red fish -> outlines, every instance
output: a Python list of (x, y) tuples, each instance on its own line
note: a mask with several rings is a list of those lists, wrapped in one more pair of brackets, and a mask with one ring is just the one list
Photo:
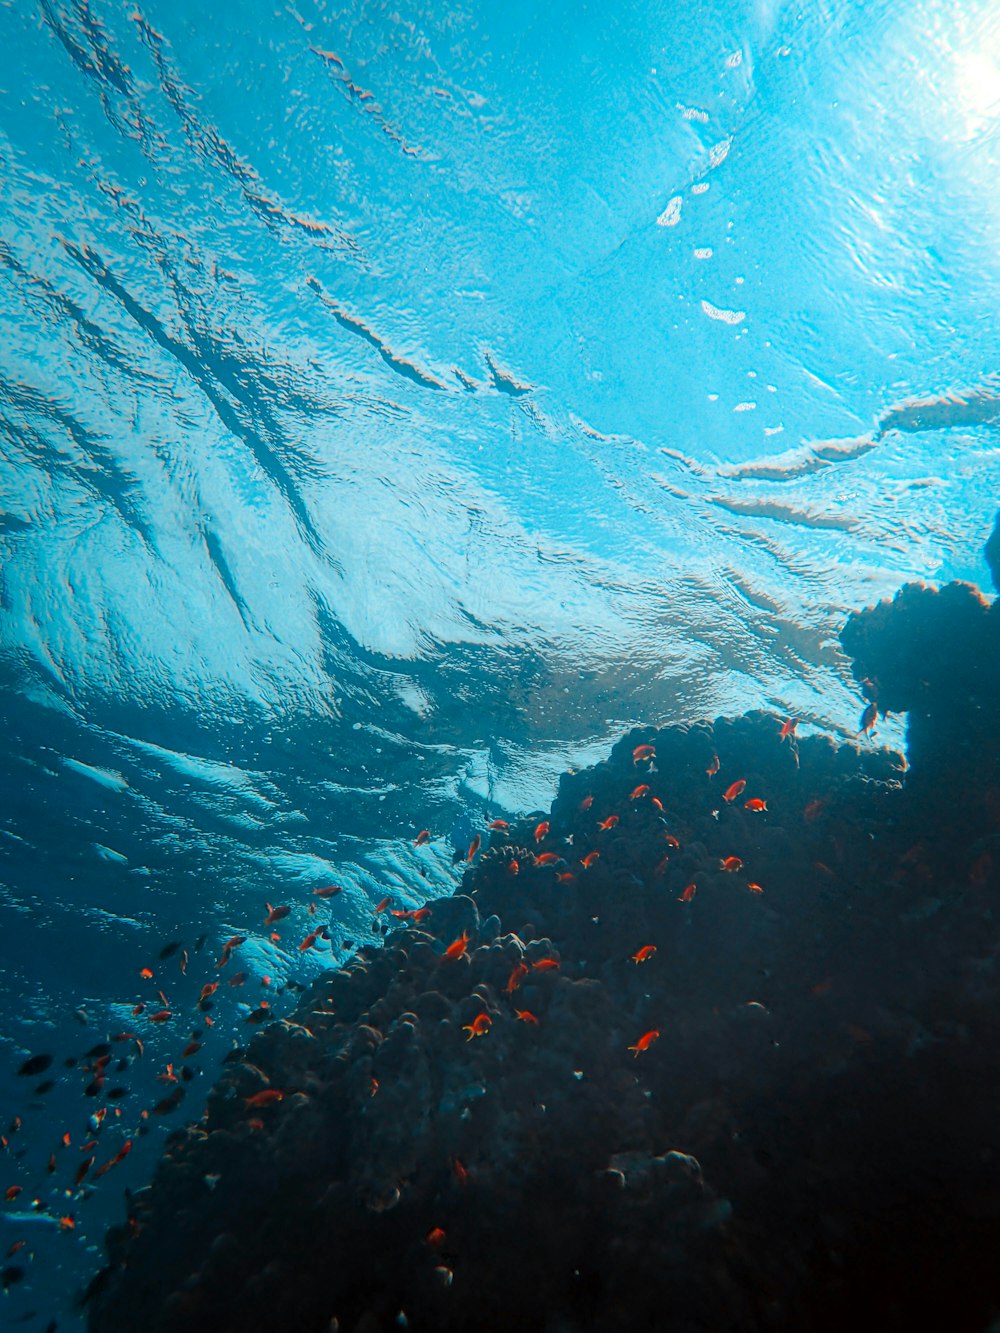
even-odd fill
[(742, 859), (735, 855), (731, 855), (722, 859), (721, 864), (721, 868), (728, 872), (735, 872), (741, 869), (743, 865)]
[(457, 1156), (452, 1156), (451, 1161), (452, 1169), (456, 1179), (460, 1184), (464, 1184), (468, 1182), (469, 1178), (469, 1172), (466, 1166)]
[(760, 798), (749, 798), (744, 804), (744, 808), (751, 811), (758, 812), (767, 811), (767, 806), (766, 801)]
[(695, 895), (697, 888), (696, 883), (692, 882), (686, 886), (678, 900), (686, 903), (691, 901)]
[(434, 1227), (425, 1235), (425, 1243), (432, 1246), (438, 1246), (442, 1244), (446, 1238), (446, 1232), (440, 1227)]
[(150, 979), (154, 976), (152, 970), (145, 966), (140, 972), (140, 977), (144, 979)]
[(580, 802), (578, 807), (580, 811), (586, 811), (590, 809), (593, 803), (594, 798), (593, 795), (586, 795)]
[(515, 1012), (516, 1018), (520, 1021), (526, 1022), (540, 1027), (539, 1019), (529, 1010), (519, 1010), (515, 1008)]
[(593, 850), (580, 860), (585, 869), (589, 869), (600, 857), (600, 852), (596, 850)]
[(860, 734), (870, 735), (874, 729), (878, 719), (878, 706), (876, 702), (871, 702), (866, 707), (861, 717), (860, 724)]
[(313, 889), (313, 895), (325, 899), (339, 894), (343, 891), (343, 887), (338, 885), (326, 886)]
[(661, 800), (657, 797), (652, 797), (651, 802), (652, 806), (661, 813), (665, 813), (665, 808)]
[(504, 988), (505, 994), (512, 994), (519, 986), (522, 977), (528, 974), (530, 968), (522, 961), (517, 964), (512, 971)]
[(747, 784), (745, 779), (739, 779), (731, 784), (726, 790), (723, 795), (723, 799), (728, 803), (733, 802), (744, 790)]
[(23, 1190), (23, 1186), (17, 1185), (11, 1185), (5, 1191), (5, 1199), (11, 1201), (17, 1197)]
[(653, 945), (644, 945), (632, 957), (632, 961), (637, 965), (649, 960), (657, 952), (657, 946)]
[(487, 1012), (482, 1012), (476, 1016), (471, 1024), (463, 1025), (463, 1030), (469, 1032), (468, 1042), (476, 1037), (484, 1035), (488, 1032), (492, 1024), (492, 1018)]
[(267, 913), (262, 924), (269, 925), (274, 924), (287, 917), (292, 910), (290, 906), (285, 905), (274, 907), (270, 903), (266, 903)]
[(712, 759), (706, 770), (707, 776), (711, 777), (718, 773), (721, 767), (718, 755), (713, 755)]
[(803, 812), (803, 818), (805, 822), (810, 823), (816, 820), (825, 806), (826, 802), (824, 798), (815, 798), (806, 805)]
[(191, 1040), (185, 1047), (182, 1052), (182, 1058), (189, 1058), (198, 1052), (203, 1047), (203, 1043), (197, 1040)]
[(470, 937), (468, 932), (464, 931), (445, 950), (441, 958), (448, 959), (453, 959), (467, 955), (467, 947)]
[(641, 744), (633, 749), (632, 755), (634, 764), (653, 759), (656, 753), (655, 746), (651, 744)]
[(302, 940), (298, 946), (299, 952), (305, 952), (311, 949), (321, 934), (321, 928), (311, 932)]
[(550, 823), (547, 819), (538, 823), (534, 830), (534, 836), (536, 843), (541, 841), (550, 832)]
[(488, 826), (490, 830), (505, 832), (509, 832), (509, 826), (508, 822), (501, 819), (495, 819)]
[(633, 789), (629, 796), (630, 801), (640, 799), (649, 794), (650, 788), (648, 784), (640, 784)]
[(544, 957), (535, 961), (531, 965), (533, 970), (544, 971), (558, 970), (561, 967), (559, 961), (551, 957)]
[(388, 907), (391, 900), (390, 897), (386, 896), (375, 906), (373, 910), (375, 915), (378, 915)]
[(204, 1003), (218, 988), (219, 982), (207, 983), (203, 986), (197, 1003), (200, 1008)]
[(513, 857), (507, 864), (507, 874), (518, 875), (520, 867), (518, 860)]
[(574, 873), (568, 871), (566, 872), (561, 872), (556, 874), (556, 881), (559, 883), (567, 884), (575, 882), (576, 877)]
[(269, 1088), (257, 1092), (251, 1096), (243, 1099), (247, 1107), (259, 1108), (276, 1104), (284, 1099), (285, 1093), (278, 1089)]
[(553, 852), (547, 852), (539, 855), (535, 858), (535, 865), (542, 867), (554, 864), (558, 862), (562, 859), (559, 855)]
[(164, 1023), (170, 1020), (172, 1016), (172, 1011), (165, 1008), (149, 1016), (149, 1021), (155, 1023)]
[(430, 830), (425, 828), (418, 832), (415, 841), (415, 846), (421, 846), (428, 842), (430, 838)]
[(750, 892), (757, 895), (763, 894), (763, 889), (759, 884), (752, 882), (748, 882), (747, 887)]
[(793, 735), (798, 724), (798, 718), (790, 718), (781, 725), (779, 736), (779, 740), (782, 741), (788, 737)]
[(638, 1054), (649, 1049), (652, 1044), (660, 1038), (660, 1031), (656, 1029), (651, 1029), (641, 1036), (634, 1046), (629, 1046), (628, 1049), (634, 1053), (634, 1057), (637, 1058)]
[(94, 1172), (93, 1180), (98, 1179), (114, 1166), (118, 1164), (127, 1157), (132, 1147), (132, 1139), (127, 1139), (120, 1150), (116, 1154)]
[(481, 836), (477, 833), (471, 841), (468, 848), (466, 856), (466, 860), (471, 862), (480, 849), (481, 843)]
[(92, 1154), (81, 1162), (75, 1173), (74, 1180), (74, 1185), (79, 1186), (89, 1171), (95, 1160), (95, 1155)]
[(664, 839), (667, 845), (676, 850), (680, 848), (680, 843), (674, 835), (666, 834)]
[(615, 827), (619, 821), (619, 816), (615, 814), (612, 814), (603, 821), (599, 822), (598, 827), (601, 830), (609, 830)]

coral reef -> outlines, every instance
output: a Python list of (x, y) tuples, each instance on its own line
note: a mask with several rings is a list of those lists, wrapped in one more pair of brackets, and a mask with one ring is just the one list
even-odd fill
[(452, 1331), (827, 1330), (932, 1326), (981, 1331), (1000, 1311), (994, 1264), (1000, 1241), (1000, 961), (996, 901), (997, 613), (969, 588), (956, 584), (939, 592), (907, 586), (894, 601), (851, 618), (842, 640), (879, 711), (909, 711), (910, 762), (871, 745), (784, 736), (773, 714), (632, 732), (595, 768), (564, 776), (552, 808), (495, 831), (453, 897), (431, 901), (428, 920), (398, 929), (310, 987), (292, 1018), (266, 1025), (224, 1067), (201, 1121), (174, 1133), (151, 1187), (130, 1199), (128, 1221), (108, 1235), (108, 1265), (89, 1295), (91, 1333)]

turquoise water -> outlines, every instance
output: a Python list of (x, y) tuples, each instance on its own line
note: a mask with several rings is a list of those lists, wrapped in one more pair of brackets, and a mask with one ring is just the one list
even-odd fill
[[(370, 938), (370, 907), (391, 889), (407, 905), (454, 885), (453, 849), (487, 818), (548, 807), (559, 772), (597, 759), (628, 726), (766, 708), (839, 738), (856, 734), (861, 703), (835, 641), (846, 615), (913, 578), (989, 580), (981, 553), (999, 491), (1000, 15), (995, 5), (931, 3), (563, 6), (240, 5), (217, 15), (190, 4), (43, 3), (0, 9), (0, 313), (3, 779), (0, 878), (1, 1115), (22, 1117), (0, 1184), (24, 1186), (6, 1212), (0, 1244), (31, 1232), (35, 1256), (4, 1308), (73, 1327), (70, 1294), (95, 1271), (104, 1226), (120, 1216), (120, 1187), (147, 1183), (171, 1120), (164, 1116), (87, 1199), (46, 1162), (68, 1131), (76, 1154), (95, 1104), (62, 1060), (134, 1027), (147, 1053), (120, 1076), (130, 1091), (99, 1131), (110, 1152), (167, 1085), (157, 1081), (178, 1042), (132, 1008), (156, 993), (190, 1005), (228, 937), (244, 933), (245, 989), (222, 987), (184, 1111), (194, 1119), (218, 1064), (269, 975), (271, 994)], [(31, 1051), (57, 1052), (57, 1087), (34, 1097), (15, 1072)], [(262, 926), (268, 903), (296, 904), (295, 930)], [(307, 917), (312, 888), (336, 880), (346, 891)], [(321, 920), (331, 934), (306, 958), (296, 945)], [(188, 974), (158, 952), (176, 938), (189, 953)], [(50, 1220), (72, 1210), (72, 1233)]]

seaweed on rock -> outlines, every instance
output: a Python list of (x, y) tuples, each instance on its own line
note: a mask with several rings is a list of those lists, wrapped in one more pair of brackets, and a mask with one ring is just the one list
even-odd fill
[[(131, 1223), (109, 1234), (106, 1279), (90, 1301), (91, 1333), (236, 1333), (510, 1330), (821, 1330), (926, 1326), (981, 1330), (1000, 1310), (994, 1278), (1000, 1235), (1000, 982), (993, 798), (982, 794), (996, 778), (997, 695), (996, 612), (966, 587), (904, 590), (894, 602), (852, 618), (843, 637), (881, 709), (910, 710), (911, 775), (900, 756), (871, 747), (779, 738), (779, 719), (767, 714), (632, 732), (596, 768), (563, 776), (551, 811), (498, 832), (455, 896), (431, 901), (428, 922), (399, 930), (309, 988), (292, 1020), (257, 1031), (241, 1060), (225, 1066), (201, 1121), (174, 1136), (149, 1189), (131, 1200)], [(466, 951), (444, 952), (465, 933)]]

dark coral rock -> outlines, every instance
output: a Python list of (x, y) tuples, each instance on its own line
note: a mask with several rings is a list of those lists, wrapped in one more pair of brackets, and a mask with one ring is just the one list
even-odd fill
[[(996, 928), (996, 812), (983, 792), (993, 780), (998, 714), (994, 613), (970, 589), (905, 589), (893, 603), (853, 618), (844, 635), (881, 708), (910, 708), (911, 764), (874, 746), (779, 738), (780, 720), (764, 712), (692, 726), (637, 729), (591, 770), (564, 776), (547, 822), (536, 814), (496, 834), (453, 898), (436, 900), (422, 929), (407, 927), (307, 988), (293, 1017), (256, 1032), (242, 1056), (222, 1068), (203, 1121), (173, 1137), (151, 1188), (132, 1198), (134, 1224), (108, 1233), (109, 1268), (90, 1296), (90, 1333), (379, 1333), (383, 1330), (599, 1333), (945, 1328), (978, 1333), (998, 1314), (994, 1257), (1000, 1249), (1000, 942)], [(259, 1109), (246, 1100), (271, 1087), (285, 1096)], [(469, 937), (464, 957), (442, 956), (463, 930)], [(636, 762), (638, 745), (653, 745), (656, 756)], [(722, 794), (742, 779), (747, 787), (730, 802)]]

